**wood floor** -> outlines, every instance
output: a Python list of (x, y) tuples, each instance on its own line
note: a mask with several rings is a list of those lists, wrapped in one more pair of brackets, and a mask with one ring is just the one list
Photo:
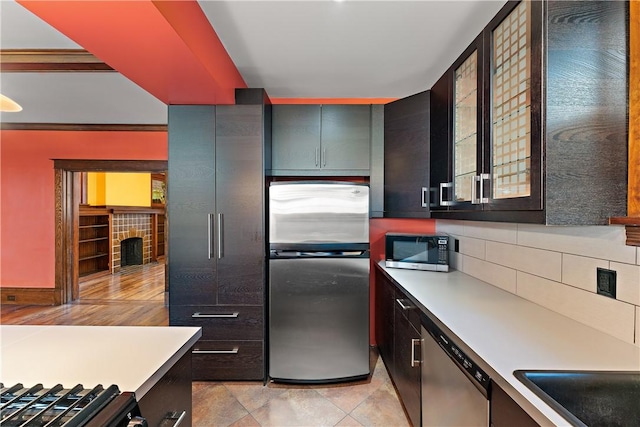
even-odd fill
[(168, 326), (168, 307), (165, 302), (165, 273), (164, 262), (141, 265), (124, 267), (120, 273), (82, 280), (80, 284), (80, 298), (70, 303), (58, 306), (36, 306), (2, 305), (0, 309), (0, 324), (29, 325), (85, 325), (134, 326)]
[[(258, 382), (194, 382), (192, 387), (193, 427), (302, 426), (382, 426), (409, 427), (408, 422), (394, 387), (377, 352), (373, 351), (371, 360), (375, 370), (368, 379), (354, 383), (321, 385), (303, 385), (291, 386)], [(62, 325), (161, 326), (168, 325), (168, 307), (165, 303), (164, 264), (153, 264), (126, 267), (119, 274), (102, 276), (82, 281), (80, 285), (80, 297), (77, 301), (59, 306), (30, 306), (0, 305), (0, 323), (19, 325)]]

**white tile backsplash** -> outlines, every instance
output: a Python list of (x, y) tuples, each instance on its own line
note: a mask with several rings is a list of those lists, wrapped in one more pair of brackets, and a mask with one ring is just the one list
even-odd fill
[(524, 224), (518, 224), (517, 245), (550, 250), (577, 255), (610, 260), (631, 264), (635, 262), (636, 256), (636, 247), (625, 246), (625, 228), (618, 226), (582, 226), (560, 227)]
[(597, 268), (609, 269), (609, 261), (568, 254), (564, 254), (562, 265), (562, 282), (566, 284), (596, 293), (597, 289), (596, 284)]
[(487, 241), (486, 246), (486, 255), (485, 259), (490, 262), (502, 265), (507, 267), (516, 268), (518, 263), (517, 246), (513, 244), (508, 244), (497, 242)]
[(467, 274), (501, 288), (512, 293), (516, 293), (516, 270), (512, 269), (475, 258), (467, 256), (464, 256), (464, 260), (463, 264), (464, 268), (462, 271)]
[[(451, 252), (451, 263), (452, 267), (510, 292), (515, 293), (557, 312), (624, 340), (640, 345), (640, 251), (636, 248), (625, 245), (625, 229), (619, 226), (589, 226), (557, 227), (527, 224), (496, 223), (467, 221), (437, 220), (436, 227), (437, 231), (452, 235), (460, 240), (460, 253)], [(617, 271), (617, 300), (596, 294), (596, 270), (599, 266)]]
[(456, 236), (463, 235), (464, 222), (460, 221), (442, 220), (438, 220), (436, 223), (436, 233), (442, 233)]
[(562, 254), (558, 252), (526, 247), (522, 246), (518, 246), (517, 255), (517, 270), (529, 273), (546, 278), (551, 280), (560, 281), (562, 277)]
[(459, 243), (460, 253), (481, 259), (485, 259), (485, 252), (486, 242), (485, 240), (468, 237), (459, 237)]
[(633, 344), (635, 337), (635, 313), (636, 307), (633, 305), (560, 283), (522, 272), (517, 272), (517, 295), (585, 324)]
[(617, 299), (628, 302), (635, 305), (640, 306), (640, 266), (636, 265), (626, 264), (611, 262), (610, 269), (616, 271), (616, 286)]
[(499, 242), (516, 244), (517, 240), (517, 224), (509, 223), (498, 223), (482, 222), (464, 221), (464, 228), (463, 232), (465, 236)]

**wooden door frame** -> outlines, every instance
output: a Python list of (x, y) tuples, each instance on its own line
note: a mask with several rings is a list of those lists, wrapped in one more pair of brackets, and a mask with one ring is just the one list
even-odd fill
[(133, 172), (166, 173), (168, 168), (168, 162), (164, 160), (96, 160), (74, 159), (53, 159), (54, 163), (55, 213), (55, 291), (57, 304), (62, 304), (78, 299), (79, 295), (77, 230), (78, 230), (80, 196), (80, 172)]

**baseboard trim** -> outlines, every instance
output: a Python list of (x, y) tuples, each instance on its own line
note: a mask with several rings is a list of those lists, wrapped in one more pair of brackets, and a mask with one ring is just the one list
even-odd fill
[(57, 305), (61, 305), (62, 298), (60, 290), (53, 288), (16, 288), (2, 287), (0, 290), (0, 304), (21, 305), (40, 305), (44, 306)]

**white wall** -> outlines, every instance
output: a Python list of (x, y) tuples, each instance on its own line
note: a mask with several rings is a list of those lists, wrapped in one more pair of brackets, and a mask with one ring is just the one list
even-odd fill
[[(475, 277), (630, 343), (640, 346), (640, 254), (638, 248), (625, 245), (625, 231), (623, 226), (600, 226), (558, 227), (524, 224), (437, 220), (435, 230), (459, 239), (459, 253), (454, 253), (452, 244), (450, 257), (453, 268)], [(596, 267), (615, 270), (617, 274), (617, 295), (614, 299), (596, 294)]]

